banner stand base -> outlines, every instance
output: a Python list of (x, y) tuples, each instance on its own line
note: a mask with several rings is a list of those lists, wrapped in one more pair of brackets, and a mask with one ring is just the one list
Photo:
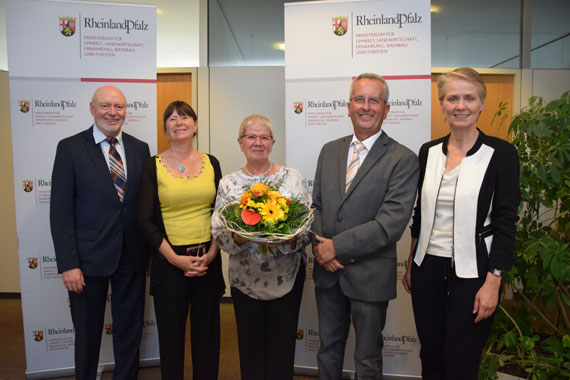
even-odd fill
[[(302, 366), (297, 366), (297, 364), (294, 368), (294, 375), (299, 375), (318, 376), (318, 370), (316, 367)], [(384, 380), (410, 380), (421, 379), (421, 376), (415, 376), (392, 374), (384, 374)], [(351, 370), (343, 370), (342, 379), (354, 379), (355, 372)]]
[[(26, 371), (25, 375), (26, 379), (46, 379), (58, 377), (62, 377), (73, 376), (75, 372), (75, 367), (67, 367), (58, 369), (35, 371)], [(140, 359), (140, 368), (160, 366), (160, 359), (158, 358)], [(112, 371), (114, 368), (114, 362), (109, 363), (103, 363), (99, 364), (98, 368), (97, 379), (100, 379), (103, 372)]]

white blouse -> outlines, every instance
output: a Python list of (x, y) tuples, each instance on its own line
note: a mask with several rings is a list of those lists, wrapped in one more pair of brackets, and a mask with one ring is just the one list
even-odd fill
[(426, 253), (436, 256), (443, 257), (447, 257), (451, 258), (453, 255), (453, 235), (454, 213), (454, 202), (457, 180), (460, 169), (460, 164), (450, 171), (445, 171), (443, 174), (437, 198), (434, 222)]
[(249, 187), (256, 183), (264, 181), (270, 181), (282, 195), (292, 199), (299, 199), (305, 206), (310, 207), (312, 199), (306, 182), (298, 170), (282, 166), (277, 172), (266, 177), (261, 175), (255, 176), (248, 176), (240, 170), (223, 177), (219, 184), (214, 213), (212, 217), (212, 233), (219, 246), (230, 255), (229, 266), (229, 278), (230, 286), (235, 287), (243, 293), (255, 299), (268, 300), (279, 298), (290, 292), (292, 288), (301, 263), (306, 261), (305, 247), (310, 241), (309, 232), (298, 235), (296, 241), (291, 244), (284, 244), (270, 249), (269, 253), (261, 252), (258, 243), (249, 241), (240, 246), (234, 242), (232, 232), (224, 228), (220, 222), (219, 211), (226, 204), (239, 201), (245, 186)]

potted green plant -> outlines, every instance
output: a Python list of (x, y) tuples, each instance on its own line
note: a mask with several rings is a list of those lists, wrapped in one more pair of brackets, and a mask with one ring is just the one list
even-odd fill
[[(497, 379), (497, 370), (531, 379), (570, 379), (570, 373), (570, 95), (567, 91), (560, 98), (547, 103), (540, 97), (530, 97), (529, 105), (512, 118), (509, 128), (509, 136), (519, 155), (521, 170), (520, 181), (522, 198), (517, 229), (514, 267), (503, 277), (512, 298), (503, 301), (497, 310), (493, 330), (486, 350), (483, 355), (480, 379)], [(496, 115), (506, 120), (505, 107), (502, 103)]]

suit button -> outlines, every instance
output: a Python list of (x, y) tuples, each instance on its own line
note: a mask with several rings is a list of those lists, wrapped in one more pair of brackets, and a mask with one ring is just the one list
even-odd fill
[(338, 216), (340, 217), (337, 217), (337, 222), (340, 222), (338, 223), (342, 222), (342, 217)]
[(352, 258), (354, 259), (350, 259), (350, 263), (352, 263), (356, 262), (356, 259)]

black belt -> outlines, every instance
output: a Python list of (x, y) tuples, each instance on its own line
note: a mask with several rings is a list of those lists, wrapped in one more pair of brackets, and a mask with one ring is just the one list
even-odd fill
[(177, 255), (186, 256), (197, 256), (199, 257), (205, 254), (209, 248), (210, 244), (210, 241), (193, 245), (175, 246), (172, 247)]

